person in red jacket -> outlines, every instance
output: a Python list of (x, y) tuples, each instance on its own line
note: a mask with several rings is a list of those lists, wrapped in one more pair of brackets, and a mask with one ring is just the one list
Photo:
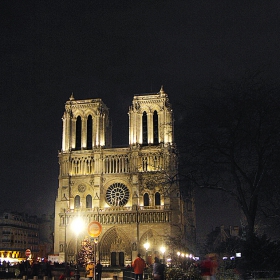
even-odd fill
[(141, 258), (141, 254), (139, 253), (138, 252), (137, 258), (133, 261), (132, 266), (134, 270), (135, 276), (135, 280), (143, 280), (143, 273), (146, 266), (146, 265), (145, 261)]
[(211, 273), (212, 263), (210, 258), (208, 257), (210, 256), (206, 256), (204, 260), (202, 262), (200, 266), (201, 268), (201, 275), (204, 280), (210, 280), (211, 278)]

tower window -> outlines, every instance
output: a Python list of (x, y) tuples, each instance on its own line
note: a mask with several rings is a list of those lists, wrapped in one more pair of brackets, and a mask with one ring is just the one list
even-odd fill
[(158, 144), (159, 140), (158, 135), (158, 116), (157, 111), (154, 111), (153, 118), (153, 140), (154, 144)]
[(144, 206), (149, 206), (149, 197), (148, 193), (145, 193), (144, 196)]
[(89, 115), (87, 121), (87, 149), (92, 149), (92, 122), (93, 124), (92, 120), (92, 117), (93, 116)]
[(155, 195), (155, 205), (161, 205), (160, 200), (161, 200), (160, 197), (160, 193), (156, 192)]
[(75, 195), (75, 199), (74, 202), (75, 208), (80, 208), (80, 197), (78, 194), (76, 197)]
[(82, 117), (78, 116), (76, 122), (76, 149), (79, 150), (81, 149), (81, 118)]
[(144, 145), (147, 145), (148, 143), (148, 135), (147, 120), (147, 114), (144, 110), (142, 117), (142, 124), (143, 140), (142, 144)]
[(86, 208), (92, 208), (92, 196), (91, 195), (87, 195), (86, 198)]

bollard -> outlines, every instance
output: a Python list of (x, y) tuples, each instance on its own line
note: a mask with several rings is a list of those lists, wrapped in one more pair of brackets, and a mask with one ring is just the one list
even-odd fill
[(21, 279), (26, 280), (28, 279), (26, 275), (23, 275), (23, 278)]
[(33, 280), (38, 280), (38, 276), (33, 276)]
[(48, 280), (48, 276), (43, 276), (43, 280)]

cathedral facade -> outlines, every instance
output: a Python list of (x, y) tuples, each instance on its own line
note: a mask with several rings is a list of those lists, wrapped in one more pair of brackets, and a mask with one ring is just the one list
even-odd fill
[[(73, 94), (65, 105), (65, 111), (63, 117), (62, 148), (58, 155), (59, 161), (59, 185), (55, 205), (54, 253), (58, 255), (60, 261), (75, 261), (75, 255), (83, 239), (88, 238), (91, 242), (95, 242), (96, 256), (104, 265), (123, 266), (130, 264), (139, 251), (150, 263), (155, 256), (172, 260), (173, 255), (182, 249), (187, 250), (193, 248), (195, 237), (195, 221), (194, 200), (191, 196), (186, 199), (182, 198), (179, 187), (178, 178), (178, 155), (174, 141), (174, 118), (172, 108), (167, 95), (162, 87), (159, 92), (146, 94), (135, 95), (129, 108), (129, 146), (124, 148), (112, 148), (112, 142), (111, 123), (109, 117), (109, 110), (101, 99), (74, 100)], [(103, 227), (97, 238), (90, 237), (88, 227), (92, 222), (96, 222)], [(75, 218), (80, 218), (84, 225), (79, 235), (75, 235), (75, 230), (70, 226)]]

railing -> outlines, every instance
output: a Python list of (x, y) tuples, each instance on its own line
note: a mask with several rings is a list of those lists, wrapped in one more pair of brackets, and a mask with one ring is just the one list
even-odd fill
[[(107, 212), (115, 212), (113, 213), (120, 211), (120, 212), (129, 211), (137, 211), (136, 209), (133, 209), (133, 207), (125, 207), (127, 206), (120, 207), (116, 206), (118, 207), (97, 208), (99, 207), (89, 208), (85, 208), (87, 209), (81, 208), (69, 209), (68, 211), (69, 213), (80, 212), (84, 212), (86, 209), (86, 212), (95, 212), (101, 214)], [(139, 206), (138, 212), (139, 211), (154, 210), (168, 210), (170, 209), (169, 205), (157, 205), (153, 206)]]
[[(102, 224), (119, 224), (142, 223), (169, 223), (171, 220), (171, 212), (169, 207), (163, 206), (155, 206), (150, 208), (142, 207), (138, 210), (134, 209), (134, 207), (116, 207), (100, 209), (93, 209), (93, 211), (87, 211), (83, 216), (90, 220), (94, 220), (99, 222)], [(79, 212), (80, 211), (70, 210), (67, 214), (67, 223), (69, 223), (72, 217), (72, 213)], [(60, 213), (60, 225), (63, 226), (65, 222), (65, 213)]]

